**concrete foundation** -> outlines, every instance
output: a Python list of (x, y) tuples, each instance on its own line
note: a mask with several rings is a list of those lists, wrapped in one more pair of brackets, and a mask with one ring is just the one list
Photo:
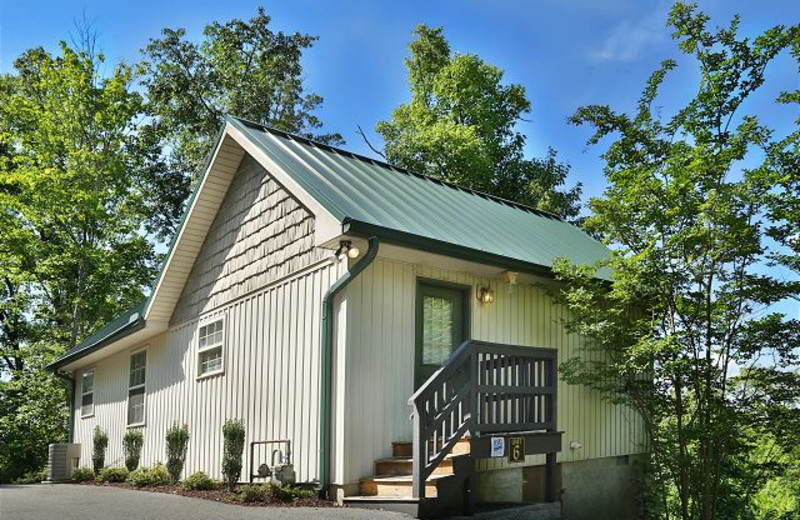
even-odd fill
[[(633, 520), (639, 517), (639, 509), (644, 455), (631, 455), (557, 464), (556, 471), (556, 487), (562, 506), (561, 515), (564, 520)], [(475, 495), (477, 504), (542, 502), (544, 498), (544, 466), (526, 466), (477, 472)]]

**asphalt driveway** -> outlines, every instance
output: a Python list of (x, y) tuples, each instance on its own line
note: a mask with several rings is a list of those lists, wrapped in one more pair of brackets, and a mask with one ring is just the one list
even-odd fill
[(217, 503), (212, 501), (173, 495), (115, 488), (66, 484), (52, 485), (41, 484), (28, 486), (0, 486), (0, 520), (170, 520), (335, 520), (344, 519), (409, 520), (409, 516), (399, 513), (348, 508), (305, 508), (249, 507)]

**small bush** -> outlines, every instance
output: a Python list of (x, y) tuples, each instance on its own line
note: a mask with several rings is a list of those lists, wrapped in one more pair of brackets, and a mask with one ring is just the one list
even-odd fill
[(47, 469), (43, 468), (39, 470), (35, 470), (27, 472), (13, 481), (16, 484), (36, 484), (40, 483), (47, 478), (46, 470)]
[(213, 490), (219, 488), (219, 482), (211, 478), (203, 471), (199, 471), (189, 476), (180, 483), (181, 490)]
[(188, 425), (181, 426), (176, 423), (167, 430), (166, 438), (167, 448), (167, 469), (172, 479), (172, 483), (177, 483), (180, 479), (186, 458), (189, 436)]
[(244, 448), (245, 434), (245, 427), (241, 420), (228, 419), (223, 426), (223, 431), (224, 445), (222, 471), (227, 488), (232, 492), (241, 474), (242, 466), (242, 456)]
[(171, 484), (171, 478), (165, 466), (161, 463), (157, 463), (153, 468), (142, 467), (130, 473), (127, 479), (134, 487), (144, 487), (166, 485)]
[(93, 470), (88, 467), (80, 467), (74, 469), (72, 473), (72, 478), (74, 481), (81, 482), (91, 481), (95, 479), (95, 475)]
[(105, 458), (105, 453), (108, 443), (108, 437), (106, 433), (101, 430), (99, 426), (96, 426), (93, 435), (93, 454), (92, 458), (94, 473), (97, 475), (104, 466)]
[(99, 480), (103, 482), (125, 482), (129, 476), (129, 472), (127, 468), (123, 467), (106, 467), (101, 470), (99, 476)]
[(138, 428), (136, 429), (128, 429), (123, 437), (123, 448), (125, 459), (125, 465), (128, 471), (133, 471), (138, 467), (140, 459), (143, 442), (143, 430)]
[(239, 492), (239, 498), (242, 502), (247, 503), (265, 501), (268, 496), (268, 490), (264, 485), (258, 484), (248, 484), (240, 487)]
[(305, 487), (289, 485), (289, 484), (282, 485), (276, 481), (270, 481), (268, 485), (270, 497), (276, 501), (283, 502), (289, 502), (304, 498), (309, 498), (314, 496), (314, 491)]

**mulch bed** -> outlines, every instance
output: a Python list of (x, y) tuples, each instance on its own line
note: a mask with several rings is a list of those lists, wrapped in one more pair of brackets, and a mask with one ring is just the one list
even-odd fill
[(128, 483), (114, 483), (91, 481), (86, 481), (79, 484), (106, 487), (111, 487), (141, 491), (171, 494), (214, 501), (223, 503), (247, 506), (292, 507), (335, 507), (335, 503), (315, 497), (298, 499), (290, 501), (280, 501), (269, 498), (262, 501), (252, 502), (241, 502), (237, 492), (231, 493), (224, 489), (212, 490), (183, 490), (177, 485), (172, 485), (141, 487), (136, 487)]

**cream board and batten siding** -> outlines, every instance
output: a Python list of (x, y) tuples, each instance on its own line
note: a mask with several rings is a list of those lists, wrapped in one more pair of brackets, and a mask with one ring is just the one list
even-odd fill
[[(410, 409), (406, 400), (413, 392), (416, 288), (418, 278), (435, 279), (470, 286), (470, 338), (500, 343), (555, 348), (560, 362), (576, 351), (580, 338), (566, 333), (560, 323), (565, 314), (542, 289), (528, 284), (519, 284), (512, 295), (502, 280), (481, 278), (472, 275), (379, 258), (349, 287), (345, 296), (348, 308), (347, 321), (346, 410), (344, 416), (344, 451), (341, 459), (348, 461), (340, 483), (347, 484), (374, 473), (374, 459), (391, 455), (391, 441), (412, 439)], [(559, 380), (557, 409), (559, 430), (565, 431), (559, 461), (572, 461), (641, 453), (642, 426), (630, 410), (611, 404), (583, 387), (571, 386)], [(482, 305), (474, 298), (474, 288), (478, 283), (491, 286), (497, 296), (492, 305)], [(478, 469), (498, 469), (509, 465), (503, 460), (489, 460), (480, 462)], [(542, 464), (543, 457), (529, 456), (525, 464)], [(580, 442), (583, 447), (577, 450), (568, 449), (571, 439)]]
[[(342, 267), (335, 263), (329, 252), (314, 248), (315, 218), (249, 154), (232, 162), (238, 166), (195, 260), (170, 321), (170, 330), (148, 341), (145, 410), (146, 422), (142, 464), (149, 465), (166, 457), (164, 433), (175, 421), (189, 425), (190, 435), (186, 468), (187, 474), (200, 469), (219, 479), (222, 449), (221, 427), (227, 418), (243, 418), (247, 426), (246, 440), (291, 439), (298, 478), (304, 480), (318, 477), (319, 357), (321, 308), (324, 294), (341, 273)], [(95, 415), (86, 419), (76, 417), (75, 439), (82, 444), (82, 463), (91, 464), (92, 428), (97, 424), (109, 434), (108, 464), (123, 464), (121, 441), (126, 428), (129, 354), (139, 346), (99, 361), (95, 366)], [(220, 317), (224, 318), (223, 374), (198, 379), (197, 328)], [(226, 141), (221, 150), (237, 149)]]
[[(318, 476), (320, 311), (324, 293), (340, 274), (338, 266), (331, 261), (324, 261), (301, 273), (292, 276), (196, 319), (178, 325), (147, 343), (147, 357), (144, 442), (141, 464), (147, 466), (166, 459), (165, 431), (175, 422), (187, 424), (191, 432), (184, 475), (200, 470), (221, 479), (222, 425), (227, 418), (244, 418), (246, 423), (246, 441), (291, 438), (298, 480), (310, 480)], [(129, 357), (139, 347), (114, 355), (95, 364), (95, 414), (89, 418), (75, 417), (75, 442), (81, 443), (81, 465), (91, 465), (92, 431), (97, 424), (109, 435), (106, 465), (123, 465), (122, 438), (126, 430)], [(199, 326), (225, 316), (224, 374), (198, 379), (197, 332)], [(246, 448), (243, 463), (242, 480), (247, 478), (248, 452)], [(78, 370), (78, 389), (83, 370)], [(80, 395), (75, 404), (80, 411)]]

